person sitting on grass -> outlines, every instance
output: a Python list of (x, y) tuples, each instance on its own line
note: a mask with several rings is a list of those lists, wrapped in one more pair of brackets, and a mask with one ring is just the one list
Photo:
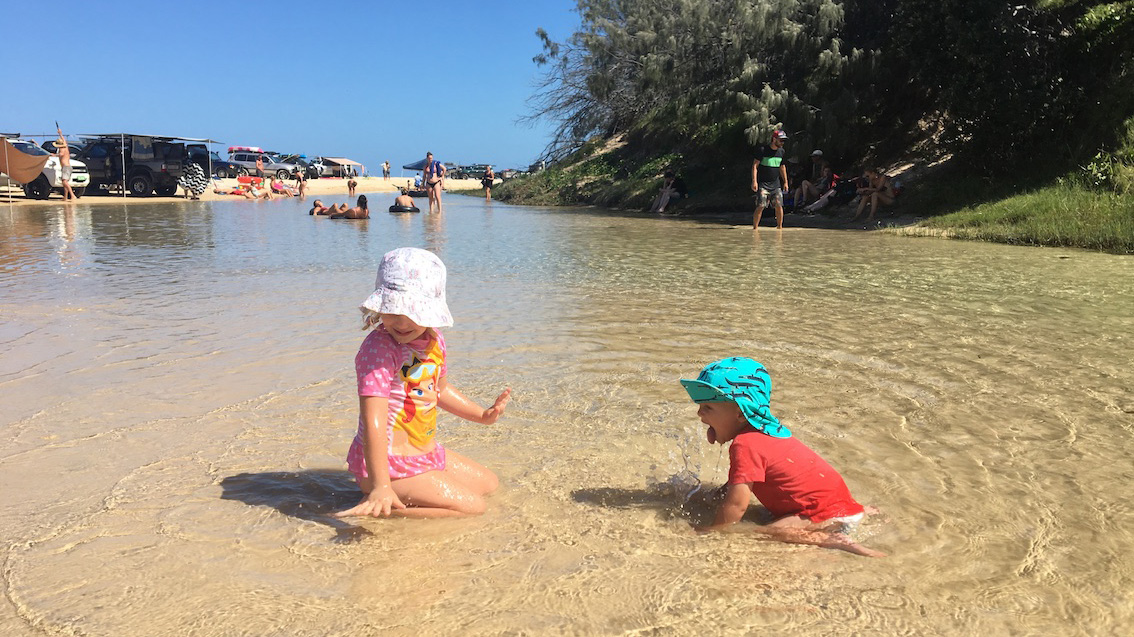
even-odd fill
[(824, 158), (822, 150), (816, 149), (811, 153), (812, 167), (812, 174), (809, 179), (802, 180), (795, 194), (794, 200), (796, 208), (800, 208), (816, 200), (829, 191), (835, 180), (829, 162)]
[(368, 203), (365, 195), (359, 195), (356, 207), (352, 208), (348, 208), (346, 204), (342, 204), (337, 211), (334, 211), (334, 206), (332, 206), (332, 212), (329, 218), (336, 219), (369, 219)]
[(854, 500), (841, 476), (817, 454), (795, 438), (770, 412), (771, 378), (764, 366), (751, 358), (731, 357), (710, 364), (703, 369), (696, 380), (680, 380), (692, 401), (699, 405), (697, 415), (706, 426), (708, 443), (729, 444), (730, 468), (723, 499), (711, 525), (697, 528), (698, 533), (723, 530), (741, 521), (754, 495), (774, 518), (770, 523), (758, 526), (753, 530), (780, 541), (839, 549), (863, 556), (882, 557), (886, 554), (857, 544), (850, 536), (868, 513), (876, 513), (877, 509), (864, 507)]
[(895, 192), (889, 177), (882, 173), (880, 169), (871, 168), (866, 170), (864, 174), (866, 183), (857, 190), (861, 198), (852, 221), (856, 220), (861, 214), (867, 204), (870, 203), (870, 211), (867, 221), (872, 221), (880, 204), (886, 206), (893, 205), (895, 198)]
[(686, 187), (684, 182), (679, 176), (678, 178), (673, 170), (667, 170), (664, 175), (663, 182), (658, 195), (651, 206), (650, 212), (662, 213), (672, 198), (680, 199), (686, 196)]

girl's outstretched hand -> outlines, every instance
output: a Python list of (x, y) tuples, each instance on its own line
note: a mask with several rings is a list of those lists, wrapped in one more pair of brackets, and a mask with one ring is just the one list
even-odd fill
[(499, 417), (504, 413), (506, 406), (510, 400), (511, 388), (506, 388), (497, 398), (492, 406), (484, 411), (481, 418), (481, 423), (487, 425), (494, 424)]
[(393, 509), (402, 509), (406, 508), (390, 485), (375, 487), (369, 494), (365, 495), (358, 505), (350, 509), (333, 514), (337, 517), (364, 516), (381, 517), (389, 517)]

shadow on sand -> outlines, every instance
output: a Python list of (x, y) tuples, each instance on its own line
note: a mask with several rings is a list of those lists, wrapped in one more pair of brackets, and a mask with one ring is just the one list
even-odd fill
[(712, 521), (717, 501), (716, 490), (696, 490), (691, 493), (685, 494), (678, 492), (672, 485), (662, 483), (643, 489), (633, 489), (606, 487), (584, 488), (572, 491), (572, 498), (578, 503), (617, 509), (654, 510), (660, 517), (673, 518), (683, 518), (695, 525), (707, 524)]
[[(643, 489), (632, 489), (605, 487), (587, 488), (572, 491), (572, 498), (579, 503), (618, 509), (655, 510), (659, 516), (669, 518), (683, 518), (694, 526), (704, 526), (712, 523), (718, 506), (724, 495), (724, 487), (697, 489), (689, 493), (680, 493), (672, 484), (662, 483)], [(773, 519), (761, 504), (747, 508), (742, 521), (765, 525)]]
[(350, 472), (338, 470), (307, 470), (295, 472), (244, 473), (226, 477), (221, 480), (222, 494), (220, 499), (240, 501), (252, 506), (268, 506), (286, 515), (307, 521), (323, 524), (335, 530), (334, 541), (344, 543), (356, 542), (374, 533), (370, 531), (333, 516), (335, 512), (347, 509), (356, 504), (362, 496)]

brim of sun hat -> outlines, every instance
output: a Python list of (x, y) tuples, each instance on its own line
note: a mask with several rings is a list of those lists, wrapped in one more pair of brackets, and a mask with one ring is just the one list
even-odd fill
[(791, 431), (771, 415), (766, 406), (762, 407), (747, 397), (729, 397), (711, 384), (699, 380), (681, 379), (680, 381), (690, 397), (697, 404), (713, 402), (733, 402), (737, 404), (743, 416), (756, 431), (775, 438), (788, 438), (792, 436)]
[(364, 314), (372, 312), (380, 314), (396, 314), (406, 316), (422, 327), (438, 328), (453, 326), (452, 316), (444, 300), (417, 295), (406, 291), (379, 289), (374, 292), (360, 305), (360, 309)]
[(715, 402), (722, 402), (732, 400), (711, 384), (695, 379), (681, 379), (680, 381), (691, 399), (694, 403)]

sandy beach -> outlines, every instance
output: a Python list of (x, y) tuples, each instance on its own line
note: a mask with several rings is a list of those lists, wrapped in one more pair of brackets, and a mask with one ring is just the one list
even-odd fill
[[(111, 194), (86, 194), (77, 201), (85, 205), (112, 204), (151, 204), (184, 201), (180, 188), (178, 196), (166, 197), (157, 196), (143, 197), (128, 195), (124, 197), (119, 193)], [(308, 179), (306, 193), (307, 197), (325, 197), (337, 203), (347, 202), (347, 179), (339, 178)], [(392, 177), (389, 181), (378, 177), (359, 177), (356, 193), (371, 193), (396, 192), (398, 188), (412, 184), (412, 177)], [(64, 202), (61, 194), (53, 192), (47, 200), (29, 199), (20, 188), (12, 187), (0, 187), (0, 205), (56, 205)], [(466, 190), (480, 188), (478, 179), (446, 179), (445, 190)], [(241, 197), (215, 193), (208, 189), (199, 199), (205, 201), (239, 201)], [(222, 190), (231, 190), (237, 186), (237, 179), (213, 179), (212, 183)], [(287, 185), (293, 185), (294, 181), (288, 180)], [(334, 196), (341, 196), (341, 201)]]

